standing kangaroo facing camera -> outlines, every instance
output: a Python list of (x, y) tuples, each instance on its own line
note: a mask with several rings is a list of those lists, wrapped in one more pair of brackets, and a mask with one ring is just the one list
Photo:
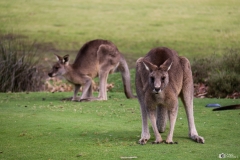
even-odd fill
[[(56, 55), (57, 59), (57, 63), (52, 67), (52, 71), (48, 75), (51, 77), (58, 76), (62, 76), (66, 78), (66, 80), (73, 84), (75, 86), (74, 93), (72, 100), (75, 101), (81, 101), (85, 100), (89, 101), (100, 100), (107, 100), (107, 89), (106, 91), (107, 84), (107, 80), (109, 73), (111, 73), (116, 69), (120, 70), (122, 77), (124, 88), (125, 94), (127, 98), (135, 98), (131, 90), (130, 79), (130, 75), (127, 63), (122, 54), (118, 50), (118, 49), (112, 42), (105, 40), (93, 40), (84, 44), (79, 51), (75, 60), (73, 64), (69, 64), (69, 58), (68, 54), (63, 57)], [(92, 97), (93, 77), (94, 78), (98, 76), (99, 78), (99, 93), (98, 97)], [(76, 96), (81, 86), (83, 86), (83, 90), (80, 99)]]
[(193, 84), (192, 73), (190, 63), (187, 58), (178, 56), (177, 52), (167, 48), (164, 47), (160, 48), (155, 48), (149, 51), (149, 53), (144, 57), (139, 58), (136, 63), (136, 77), (135, 81), (137, 94), (140, 105), (142, 117), (142, 129), (141, 138), (139, 141), (140, 144), (146, 144), (150, 137), (148, 126), (148, 117), (150, 119), (156, 140), (152, 144), (156, 144), (164, 142), (159, 132), (164, 132), (166, 127), (168, 117), (170, 121), (170, 130), (165, 143), (173, 144), (173, 136), (174, 128), (177, 116), (178, 108), (178, 97), (180, 96), (183, 102), (187, 116), (188, 121), (189, 133), (189, 137), (193, 140), (199, 143), (204, 143), (204, 138), (198, 135), (195, 125), (194, 121), (193, 108)]

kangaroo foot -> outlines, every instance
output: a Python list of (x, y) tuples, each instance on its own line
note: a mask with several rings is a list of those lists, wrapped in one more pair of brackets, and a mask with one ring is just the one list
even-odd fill
[(178, 142), (174, 142), (172, 141), (170, 142), (166, 141), (162, 141), (166, 144), (178, 144)]
[(79, 100), (80, 102), (84, 102), (95, 101), (103, 101), (103, 99), (102, 98), (90, 97), (88, 98), (84, 98)]
[(203, 137), (197, 135), (193, 135), (192, 137), (191, 135), (191, 139), (197, 142), (198, 143), (202, 143), (203, 145), (205, 141)]
[(155, 140), (157, 141), (152, 142), (152, 144), (159, 144), (163, 143), (163, 140), (159, 141)]
[(88, 102), (92, 100), (90, 100), (86, 98), (87, 99), (80, 99), (79, 102)]
[(139, 141), (139, 144), (143, 145), (147, 143), (148, 139), (141, 138)]

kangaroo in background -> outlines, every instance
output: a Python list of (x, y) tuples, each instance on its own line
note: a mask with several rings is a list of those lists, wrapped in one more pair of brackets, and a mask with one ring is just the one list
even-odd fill
[[(73, 84), (75, 86), (74, 93), (72, 100), (75, 101), (80, 101), (85, 100), (89, 101), (98, 100), (107, 100), (107, 92), (106, 88), (107, 84), (107, 80), (109, 73), (111, 73), (116, 69), (120, 70), (122, 77), (124, 88), (125, 94), (127, 98), (134, 98), (134, 95), (132, 94), (130, 80), (130, 75), (127, 63), (122, 54), (118, 50), (118, 49), (112, 42), (105, 40), (93, 40), (84, 44), (79, 51), (73, 64), (69, 64), (69, 58), (68, 54), (63, 57), (56, 55), (57, 59), (57, 63), (53, 65), (52, 70), (48, 75), (51, 77), (58, 76), (62, 76), (66, 78), (66, 80)], [(93, 78), (99, 76), (99, 93), (98, 97), (92, 97), (92, 84)], [(83, 90), (80, 98), (77, 97), (77, 94), (81, 86), (83, 86)]]
[(173, 136), (174, 128), (177, 116), (178, 108), (178, 96), (180, 96), (183, 102), (187, 116), (188, 121), (189, 133), (189, 137), (193, 140), (199, 143), (204, 143), (204, 138), (198, 135), (195, 125), (194, 121), (193, 108), (193, 84), (192, 73), (190, 63), (187, 58), (178, 56), (177, 52), (173, 50), (167, 48), (161, 47), (163, 48), (155, 48), (149, 51), (149, 53), (144, 57), (139, 58), (136, 63), (136, 77), (135, 81), (137, 94), (140, 105), (142, 118), (142, 129), (141, 138), (139, 141), (140, 144), (146, 144), (150, 137), (148, 126), (148, 117), (150, 119), (156, 140), (152, 143), (156, 144), (164, 142), (159, 132), (164, 132), (166, 126), (168, 117), (170, 121), (170, 130), (165, 143), (173, 144)]

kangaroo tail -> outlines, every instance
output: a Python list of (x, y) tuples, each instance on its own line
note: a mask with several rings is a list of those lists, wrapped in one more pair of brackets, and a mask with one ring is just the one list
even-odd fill
[(128, 66), (126, 61), (124, 57), (122, 56), (124, 55), (121, 55), (120, 62), (118, 68), (119, 71), (121, 72), (123, 84), (124, 86), (124, 91), (127, 98), (135, 98), (137, 97), (133, 95), (131, 87), (130, 74)]

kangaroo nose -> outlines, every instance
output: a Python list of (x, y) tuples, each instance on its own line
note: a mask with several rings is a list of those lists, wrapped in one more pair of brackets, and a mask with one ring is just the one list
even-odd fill
[(52, 73), (48, 73), (48, 76), (51, 77), (52, 77)]
[(161, 91), (160, 87), (155, 88), (155, 91), (158, 92), (160, 91), (161, 93)]

